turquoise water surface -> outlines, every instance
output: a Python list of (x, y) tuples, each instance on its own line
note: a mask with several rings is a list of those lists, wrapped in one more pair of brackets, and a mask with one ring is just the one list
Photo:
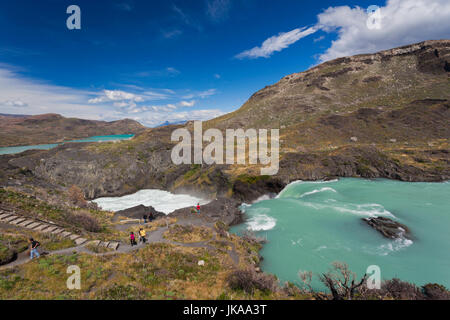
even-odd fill
[[(347, 178), (328, 182), (296, 182), (289, 185), (274, 199), (259, 201), (251, 205), (243, 205), (242, 210), (246, 212), (247, 222), (235, 227), (232, 231), (239, 233), (246, 229), (252, 229), (258, 235), (268, 239), (261, 252), (264, 259), (261, 266), (263, 270), (277, 275), (281, 280), (299, 283), (298, 272), (302, 270), (312, 271), (317, 274), (328, 271), (332, 261), (346, 262), (358, 276), (362, 276), (369, 265), (379, 265), (383, 279), (390, 279), (395, 277), (421, 285), (432, 282), (442, 284), (450, 289), (450, 183), (411, 183), (387, 180), (369, 180)], [(363, 222), (362, 217), (385, 216), (407, 225), (411, 230), (413, 237), (412, 241), (404, 238), (393, 240), (386, 239)], [(316, 279), (314, 286), (318, 289), (324, 289)]]
[[(15, 146), (17, 147), (0, 147), (0, 155), (20, 153), (29, 150), (48, 150), (52, 149), (56, 147), (61, 144), (43, 144), (44, 145)], [(95, 136), (84, 139), (66, 141), (62, 143), (70, 143), (75, 142), (73, 143), (80, 142), (101, 142), (108, 141), (123, 140), (132, 138), (134, 135), (129, 134), (125, 135), (117, 135)]]

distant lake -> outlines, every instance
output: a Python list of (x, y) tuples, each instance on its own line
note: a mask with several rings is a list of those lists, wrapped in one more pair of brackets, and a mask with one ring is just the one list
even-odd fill
[(62, 143), (51, 144), (35, 145), (22, 146), (8, 147), (0, 147), (0, 155), (11, 154), (15, 154), (23, 152), (29, 150), (49, 150), (54, 148), (61, 144), (68, 143), (94, 142), (102, 142), (109, 141), (126, 140), (131, 138), (135, 136), (131, 134), (125, 135), (117, 135), (95, 136), (83, 139), (65, 141)]

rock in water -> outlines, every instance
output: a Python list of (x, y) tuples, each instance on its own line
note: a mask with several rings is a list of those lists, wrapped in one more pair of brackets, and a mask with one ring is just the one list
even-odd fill
[(409, 239), (411, 239), (410, 231), (408, 227), (400, 223), (388, 218), (384, 217), (373, 217), (371, 218), (363, 218), (362, 220), (366, 222), (370, 226), (379, 232), (385, 237), (391, 239), (396, 239), (402, 237)]

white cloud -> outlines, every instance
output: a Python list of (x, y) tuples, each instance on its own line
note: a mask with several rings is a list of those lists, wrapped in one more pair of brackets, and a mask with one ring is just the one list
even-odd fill
[(196, 102), (195, 100), (190, 100), (192, 101), (182, 101), (178, 104), (182, 107), (192, 107), (194, 106)]
[[(156, 126), (166, 121), (173, 122), (192, 120), (206, 120), (223, 114), (221, 110), (213, 109), (179, 111), (178, 107), (193, 107), (197, 101), (182, 98), (175, 92), (169, 89), (146, 89), (133, 86), (128, 87), (138, 93), (119, 90), (104, 90), (100, 92), (95, 92), (54, 85), (41, 81), (21, 76), (15, 68), (0, 64), (0, 113), (42, 114), (47, 113), (57, 113), (67, 117), (73, 117), (85, 119), (110, 121), (128, 118), (134, 119), (148, 126)], [(141, 101), (158, 100), (166, 100), (171, 101), (179, 98), (178, 102), (155, 105), (146, 105)], [(211, 89), (194, 93), (196, 97), (205, 97), (215, 93), (216, 89)]]
[(197, 95), (201, 98), (205, 98), (216, 94), (217, 92), (217, 90), (215, 89), (208, 89), (208, 90), (200, 92)]
[(143, 102), (144, 98), (141, 96), (131, 93), (120, 90), (103, 90), (103, 92), (101, 96), (94, 98), (88, 100), (88, 102), (93, 104), (105, 102), (118, 101), (126, 101)]
[(19, 99), (15, 99), (17, 100), (8, 100), (0, 104), (1, 105), (12, 107), (24, 107), (28, 106), (28, 104), (24, 102)]
[(314, 33), (318, 30), (316, 27), (312, 27), (308, 28), (298, 28), (288, 32), (280, 33), (265, 40), (260, 47), (255, 47), (240, 53), (241, 54), (236, 55), (236, 58), (241, 59), (249, 58), (253, 59), (262, 57), (267, 58), (271, 56), (275, 52), (279, 52), (288, 47), (302, 38)]
[(57, 113), (74, 117), (98, 120), (110, 116), (110, 111), (103, 105), (88, 106), (86, 102), (92, 92), (53, 85), (43, 81), (27, 78), (18, 73), (18, 69), (7, 65), (0, 65), (0, 101), (4, 101), (0, 105), (0, 113), (17, 113), (18, 108), (20, 108), (20, 113), (29, 114)]
[(221, 75), (219, 74), (214, 74), (214, 77), (217, 79), (221, 79)]
[(176, 122), (182, 122), (192, 120), (200, 120), (204, 121), (220, 116), (224, 114), (221, 110), (215, 109), (194, 110), (187, 112), (174, 112), (170, 110), (158, 109), (153, 112), (142, 113), (137, 116), (132, 116), (131, 118), (152, 127), (167, 122), (171, 123)]
[(217, 89), (212, 88), (214, 89), (210, 89), (202, 91), (190, 93), (183, 96), (181, 97), (184, 99), (192, 99), (196, 97), (203, 99), (204, 99), (213, 95), (217, 94)]
[[(373, 53), (379, 51), (428, 40), (450, 39), (450, 0), (388, 0), (385, 5), (380, 7), (381, 16), (380, 29), (368, 28), (367, 23), (369, 16), (367, 9), (359, 7), (340, 6), (328, 8), (317, 16), (318, 22), (315, 26), (308, 28), (300, 28), (274, 36), (264, 41), (261, 46), (240, 53), (236, 57), (240, 59), (249, 58), (268, 58), (274, 53), (282, 50), (306, 36), (321, 30), (327, 33), (337, 33), (338, 37), (332, 43), (330, 48), (318, 57), (321, 62), (345, 56), (366, 53)], [(324, 38), (320, 37), (313, 42), (321, 41)]]
[(338, 37), (327, 51), (320, 56), (320, 61), (325, 61), (340, 57), (364, 53), (371, 53), (400, 46), (427, 40), (433, 40), (450, 38), (450, 1), (446, 0), (390, 0), (381, 8), (381, 29), (369, 29), (366, 24), (368, 16), (366, 10), (358, 7), (352, 8), (346, 6), (329, 8), (322, 13), (318, 15), (319, 25), (325, 32), (338, 32)]

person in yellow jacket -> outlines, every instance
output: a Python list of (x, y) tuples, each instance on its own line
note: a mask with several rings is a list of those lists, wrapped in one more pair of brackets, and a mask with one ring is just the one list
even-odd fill
[(143, 230), (142, 226), (139, 231), (139, 240), (140, 242), (145, 243), (146, 241), (146, 232), (144, 228)]

